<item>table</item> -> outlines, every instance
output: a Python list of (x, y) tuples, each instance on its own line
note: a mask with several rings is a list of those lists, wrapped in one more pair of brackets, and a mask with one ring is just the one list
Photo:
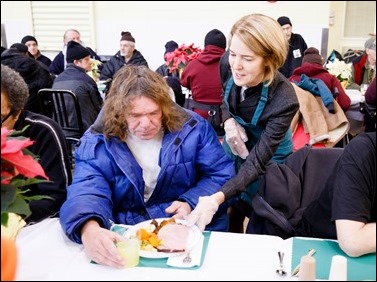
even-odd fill
[(289, 276), (281, 277), (276, 274), (279, 263), (277, 251), (285, 251), (284, 266), (288, 273), (291, 268), (291, 259), (292, 239), (284, 240), (278, 237), (272, 236), (243, 234), (223, 232), (212, 232), (204, 262), (201, 268), (193, 270), (187, 269), (176, 269), (141, 267), (122, 269), (117, 269), (101, 265), (92, 264), (86, 256), (83, 250), (83, 246), (70, 241), (63, 232), (58, 219), (54, 218), (45, 220), (39, 223), (23, 228), (19, 234), (16, 241), (19, 252), (19, 262), (16, 280), (54, 281), (59, 280), (83, 280), (135, 281), (139, 280), (162, 281), (192, 281), (215, 280), (219, 281), (282, 280), (298, 280)]

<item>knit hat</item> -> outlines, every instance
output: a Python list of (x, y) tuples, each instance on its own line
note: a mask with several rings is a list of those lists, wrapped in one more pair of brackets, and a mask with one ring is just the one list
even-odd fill
[(26, 42), (31, 41), (37, 42), (36, 43), (38, 46), (38, 43), (35, 37), (31, 36), (32, 35), (28, 35), (24, 37), (23, 37), (21, 41), (22, 44), (26, 44)]
[(210, 31), (209, 31), (205, 37), (204, 44), (205, 48), (208, 45), (214, 45), (224, 49), (226, 48), (226, 38), (224, 34), (219, 30), (218, 29), (214, 29)]
[(281, 16), (283, 17), (279, 17), (277, 20), (280, 25), (283, 26), (287, 24), (290, 24), (288, 25), (292, 26), (292, 24), (289, 18), (285, 16)]
[(322, 58), (320, 54), (319, 55), (319, 50), (313, 47), (310, 47), (304, 51), (304, 55), (302, 60), (302, 64), (305, 62), (313, 64), (316, 64), (323, 65)]
[(371, 38), (367, 40), (364, 45), (365, 49), (371, 49), (375, 51), (376, 51), (376, 40), (375, 38)]
[(127, 32), (122, 31), (121, 33), (121, 37), (122, 36), (120, 41), (126, 41), (135, 42), (135, 40), (133, 36), (132, 36), (130, 32), (127, 31)]
[(174, 41), (168, 41), (165, 45), (165, 51), (164, 56), (167, 53), (172, 52), (176, 51), (174, 50), (176, 49), (180, 46), (177, 45), (179, 44)]
[(19, 43), (15, 43), (11, 45), (10, 48), (16, 49), (20, 52), (24, 53), (28, 52), (28, 47), (26, 45)]
[(90, 56), (90, 53), (88, 49), (84, 47), (80, 44), (74, 41), (69, 41), (67, 45), (66, 57), (67, 63), (73, 63), (74, 60), (79, 60), (88, 56)]

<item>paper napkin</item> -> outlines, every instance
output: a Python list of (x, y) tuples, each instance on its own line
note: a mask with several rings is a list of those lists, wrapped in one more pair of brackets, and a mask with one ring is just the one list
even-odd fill
[(196, 266), (200, 266), (203, 248), (204, 237), (205, 236), (201, 235), (200, 239), (190, 252), (190, 256), (192, 259), (191, 263), (183, 263), (183, 259), (185, 258), (187, 253), (185, 252), (184, 254), (176, 256), (169, 257), (167, 261), (167, 265), (175, 267), (186, 268), (188, 268)]

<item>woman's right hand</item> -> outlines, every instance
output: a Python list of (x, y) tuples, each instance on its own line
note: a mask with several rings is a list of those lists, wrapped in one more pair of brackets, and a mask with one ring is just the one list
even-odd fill
[(245, 144), (246, 141), (248, 141), (248, 138), (244, 128), (238, 124), (234, 118), (230, 118), (226, 120), (224, 124), (225, 136), (226, 141), (230, 148), (233, 154), (238, 156), (244, 159), (246, 159), (249, 153), (249, 152)]
[(90, 220), (84, 224), (81, 233), (81, 237), (85, 252), (90, 259), (99, 264), (120, 268), (124, 267), (125, 262), (120, 254), (117, 249), (115, 243), (119, 241), (124, 241), (124, 238), (118, 234), (112, 231), (103, 228), (94, 220)]

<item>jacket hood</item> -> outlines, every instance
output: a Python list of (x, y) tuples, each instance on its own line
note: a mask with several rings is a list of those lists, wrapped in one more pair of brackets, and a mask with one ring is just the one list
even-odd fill
[(219, 61), (221, 57), (224, 53), (225, 51), (223, 48), (215, 46), (216, 45), (207, 45), (203, 50), (201, 54), (198, 56), (197, 60), (204, 64), (211, 64)]

